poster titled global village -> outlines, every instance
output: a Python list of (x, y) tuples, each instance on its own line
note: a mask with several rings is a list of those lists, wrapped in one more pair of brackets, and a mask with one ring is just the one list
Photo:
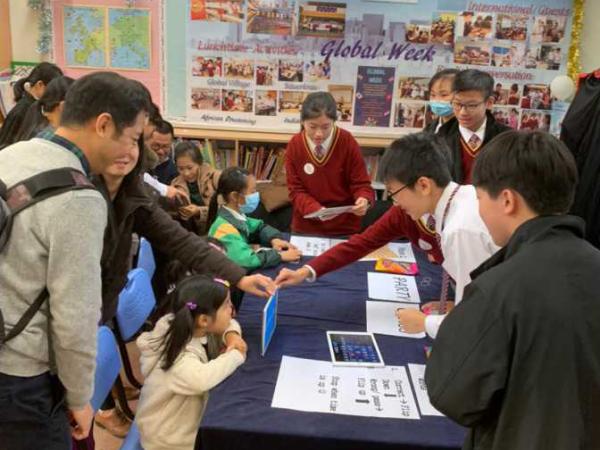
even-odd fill
[[(364, 134), (397, 134), (400, 127), (415, 131), (424, 127), (432, 117), (428, 107), (427, 81), (437, 71), (448, 67), (475, 68), (487, 71), (495, 77), (498, 97), (498, 108), (511, 108), (501, 112), (518, 126), (524, 110), (530, 118), (533, 110), (551, 109), (551, 102), (532, 104), (544, 91), (555, 76), (565, 73), (570, 37), (572, 4), (570, 0), (490, 1), (443, 0), (418, 0), (414, 3), (378, 2), (364, 0), (332, 1), (288, 0), (190, 0), (187, 27), (187, 112), (189, 121), (204, 124), (282, 131), (297, 131), (302, 100), (311, 92), (323, 90), (331, 92), (338, 105), (338, 119), (345, 128)], [(374, 105), (381, 105), (380, 111), (376, 114)], [(544, 112), (540, 112), (539, 123), (543, 122)]]

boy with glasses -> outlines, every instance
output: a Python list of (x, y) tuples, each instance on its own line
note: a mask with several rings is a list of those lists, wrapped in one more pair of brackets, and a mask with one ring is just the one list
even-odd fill
[[(477, 199), (474, 187), (470, 185), (461, 185), (451, 181), (447, 146), (441, 138), (423, 133), (406, 136), (393, 142), (390, 148), (381, 159), (382, 177), (394, 205), (415, 221), (426, 215), (430, 215), (434, 221), (437, 240), (444, 259), (442, 265), (446, 274), (456, 282), (456, 303), (460, 302), (465, 287), (471, 280), (469, 273), (498, 250), (479, 216)], [(399, 310), (397, 314), (404, 331), (408, 333), (419, 333), (425, 331), (434, 339), (447, 311), (443, 304), (446, 300), (448, 283), (444, 281), (438, 314), (427, 315), (417, 310)]]
[(452, 178), (458, 182), (469, 184), (471, 180), (471, 170), (476, 157), (483, 146), (500, 133), (510, 130), (510, 127), (497, 122), (490, 111), (494, 103), (494, 80), (492, 76), (480, 70), (471, 69), (460, 72), (455, 78), (453, 85), (454, 94), (452, 105), (455, 117), (446, 123), (439, 129), (438, 134), (445, 138), (451, 150), (452, 160)]

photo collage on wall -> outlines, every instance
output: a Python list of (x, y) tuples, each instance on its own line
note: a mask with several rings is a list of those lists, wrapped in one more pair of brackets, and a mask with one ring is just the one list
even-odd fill
[[(549, 82), (556, 76), (565, 72), (568, 47), (569, 16), (492, 13), (473, 11), (431, 11), (425, 20), (420, 10), (415, 19), (390, 17), (361, 0), (349, 0), (345, 3), (299, 0), (191, 0), (188, 30), (188, 112), (192, 120), (213, 123), (230, 121), (242, 125), (279, 129), (297, 126), (303, 101), (311, 91), (329, 91), (338, 104), (338, 120), (348, 128), (360, 131), (365, 126), (391, 132), (398, 129), (421, 130), (434, 119), (429, 107), (429, 80), (438, 69), (451, 67), (474, 68), (492, 72), (495, 77), (493, 115), (498, 121), (516, 129), (540, 129), (548, 131), (556, 128)], [(431, 58), (418, 61), (408, 55), (431, 53)], [(551, 3), (566, 0), (547, 0)]]

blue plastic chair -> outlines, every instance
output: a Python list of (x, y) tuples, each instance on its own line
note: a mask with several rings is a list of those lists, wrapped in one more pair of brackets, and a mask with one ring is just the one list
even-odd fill
[(145, 269), (138, 268), (131, 270), (128, 274), (128, 282), (119, 295), (116, 317), (120, 337), (126, 341), (130, 340), (139, 330), (151, 313), (155, 306), (156, 302), (150, 279), (149, 273)]
[(143, 447), (141, 446), (140, 435), (136, 422), (134, 421), (127, 435), (124, 440), (120, 450), (143, 450)]
[(97, 337), (97, 349), (95, 379), (94, 390), (91, 402), (93, 410), (97, 411), (101, 406), (107, 397), (119, 374), (121, 363), (117, 342), (113, 333), (107, 326), (102, 326), (98, 328)]
[[(155, 307), (156, 302), (149, 275), (144, 269), (136, 268), (129, 272), (127, 284), (120, 293), (115, 320), (115, 333), (125, 374), (132, 386), (141, 389), (142, 384), (135, 378), (125, 343), (132, 339), (141, 328)], [(126, 416), (133, 420), (134, 415), (128, 406), (122, 381), (119, 376), (116, 386), (121, 408)]]
[(137, 267), (146, 270), (151, 280), (155, 272), (156, 265), (152, 247), (148, 240), (142, 237), (140, 241), (137, 262)]

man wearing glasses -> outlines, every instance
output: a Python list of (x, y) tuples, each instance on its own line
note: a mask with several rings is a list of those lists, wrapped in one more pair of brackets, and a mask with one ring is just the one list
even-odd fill
[(172, 146), (174, 138), (174, 131), (173, 127), (169, 122), (162, 120), (157, 124), (155, 129), (147, 143), (147, 148), (154, 152), (158, 158), (158, 164), (149, 172), (162, 183), (168, 185), (178, 174), (176, 167), (172, 158)]
[(452, 177), (455, 181), (465, 184), (470, 184), (472, 168), (476, 157), (484, 145), (500, 133), (510, 130), (511, 128), (496, 121), (490, 111), (494, 103), (494, 80), (492, 76), (480, 70), (471, 69), (460, 72), (455, 78), (453, 85), (454, 94), (452, 105), (455, 117), (443, 125), (438, 132), (440, 136), (444, 137), (451, 151), (452, 165)]

